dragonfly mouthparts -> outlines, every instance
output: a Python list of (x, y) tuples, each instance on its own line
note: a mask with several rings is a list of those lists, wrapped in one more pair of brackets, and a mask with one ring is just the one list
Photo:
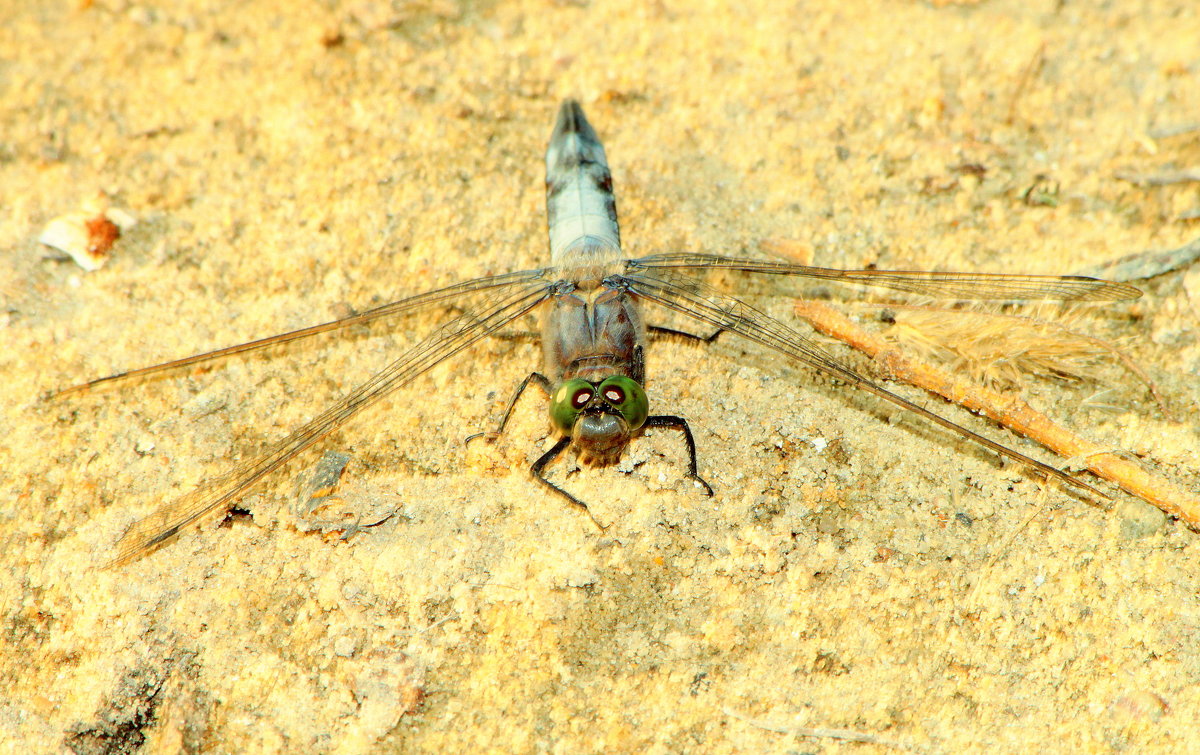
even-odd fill
[(630, 439), (628, 425), (618, 411), (606, 406), (591, 407), (581, 416), (576, 425), (573, 438), (580, 462), (587, 466), (606, 466), (616, 463), (620, 458)]

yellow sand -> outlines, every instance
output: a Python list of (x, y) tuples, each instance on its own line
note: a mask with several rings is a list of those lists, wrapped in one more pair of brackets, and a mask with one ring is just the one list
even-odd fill
[[(0, 752), (41, 752), (147, 744), (147, 752), (840, 752), (839, 740), (801, 737), (806, 730), (845, 730), (876, 740), (855, 753), (906, 745), (924, 752), (1184, 751), (1200, 749), (1200, 537), (1122, 500), (1111, 510), (1048, 488), (954, 439), (907, 420), (800, 367), (723, 336), (711, 350), (656, 344), (649, 360), (654, 407), (690, 418), (714, 499), (681, 481), (682, 445), (670, 432), (639, 441), (620, 469), (552, 472), (611, 526), (604, 535), (524, 473), (546, 443), (544, 408), (532, 393), (499, 444), (463, 447), (462, 437), (491, 425), (516, 382), (540, 362), (535, 342), (493, 341), (365, 414), (323, 444), (353, 454), (347, 500), (393, 503), (398, 515), (346, 542), (300, 532), (286, 498), (316, 452), (302, 457), (241, 502), (253, 515), (199, 531), (125, 569), (97, 571), (127, 524), (287, 432), (387, 361), (435, 320), (401, 322), (394, 337), (318, 343), (57, 403), (39, 402), (42, 392), (127, 368), (306, 325), (465, 277), (536, 266), (545, 258), (541, 155), (560, 99), (578, 96), (608, 147), (629, 252), (692, 250), (754, 255), (764, 239), (796, 239), (820, 265), (1063, 273), (1139, 251), (1177, 247), (1197, 235), (1195, 183), (1144, 189), (1117, 177), (1200, 165), (1200, 132), (1165, 133), (1198, 122), (1200, 20), (1193, 2), (1097, 3), (570, 3), (125, 3), (10, 3), (0, 13), (0, 488), (4, 495), (0, 580)], [(1194, 269), (1153, 280), (1143, 301), (1094, 310), (1074, 326), (1119, 343), (1160, 382), (1178, 421), (1164, 419), (1135, 378), (1107, 362), (1082, 384), (1029, 376), (1024, 397), (1094, 440), (1136, 454), (1190, 490), (1197, 490), (1200, 282)], [(88, 274), (34, 240), (46, 223), (101, 193), (139, 218), (102, 270)], [(921, 400), (1034, 455), (1042, 452), (933, 399)], [(791, 286), (763, 305), (786, 319)]]

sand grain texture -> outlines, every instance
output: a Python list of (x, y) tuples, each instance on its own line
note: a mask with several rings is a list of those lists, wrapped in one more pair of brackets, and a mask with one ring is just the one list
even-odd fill
[[(1197, 236), (1195, 182), (1137, 185), (1118, 176), (1176, 172), (1200, 165), (1199, 17), (1193, 3), (636, 3), (95, 3), (9, 3), (0, 13), (0, 483), (4, 496), (0, 580), (0, 752), (457, 752), (887, 752), (894, 743), (927, 752), (1107, 751), (1176, 752), (1200, 750), (1200, 535), (1123, 496), (1110, 510), (1052, 489), (948, 436), (910, 421), (807, 370), (724, 337), (704, 353), (684, 344), (657, 344), (648, 364), (655, 406), (691, 419), (714, 499), (681, 482), (680, 443), (668, 433), (641, 440), (619, 469), (554, 474), (611, 525), (606, 535), (525, 476), (546, 439), (542, 405), (530, 396), (501, 443), (463, 448), (462, 437), (491, 425), (516, 382), (540, 362), (535, 343), (493, 340), (360, 417), (322, 445), (354, 456), (342, 493), (353, 513), (396, 515), (344, 542), (297, 522), (287, 499), (317, 452), (302, 457), (243, 500), (244, 514), (121, 569), (97, 570), (128, 523), (288, 432), (433, 324), (419, 317), (383, 336), (324, 341), (49, 404), (43, 393), (101, 375), (322, 321), (457, 279), (537, 266), (545, 260), (542, 155), (559, 100), (578, 96), (609, 150), (628, 250), (755, 254), (764, 239), (795, 239), (825, 266), (1064, 273), (1140, 251), (1179, 248)], [(1112, 361), (1098, 361), (1085, 382), (1028, 376), (1020, 396), (1097, 444), (1126, 451), (1195, 495), (1200, 416), (1200, 289), (1190, 268), (1147, 282), (1143, 300), (1087, 310), (1072, 326), (1117, 343), (1157, 381), (1176, 417), (1164, 419), (1143, 386)], [(47, 223), (102, 194), (139, 220), (117, 240), (103, 269), (89, 273), (35, 240)], [(1058, 466), (1067, 462), (912, 389), (897, 390)], [(764, 307), (790, 321), (793, 287), (770, 284)], [(862, 733), (869, 743), (803, 735), (834, 730)]]

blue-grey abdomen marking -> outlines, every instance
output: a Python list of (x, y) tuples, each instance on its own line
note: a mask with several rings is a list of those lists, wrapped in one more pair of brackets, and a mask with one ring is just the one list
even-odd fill
[(547, 209), (552, 265), (557, 266), (589, 261), (596, 256), (614, 259), (620, 257), (620, 239), (611, 177), (604, 149), (578, 103), (568, 99), (562, 105), (546, 154)]

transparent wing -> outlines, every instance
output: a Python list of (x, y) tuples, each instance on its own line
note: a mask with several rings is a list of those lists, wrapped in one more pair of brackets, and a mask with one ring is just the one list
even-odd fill
[(1107, 500), (1108, 496), (1096, 488), (1057, 469), (989, 439), (932, 412), (878, 385), (828, 353), (809, 337), (792, 329), (776, 319), (729, 295), (723, 293), (689, 276), (657, 270), (623, 277), (635, 294), (693, 319), (737, 334), (802, 362), (925, 418), (1003, 456), (1033, 467), (1041, 472), (1078, 488), (1083, 488)]
[(355, 326), (367, 324), (388, 317), (414, 313), (440, 306), (452, 305), (457, 299), (478, 292), (518, 285), (545, 278), (546, 270), (529, 270), (468, 280), (440, 289), (409, 297), (348, 317), (305, 328), (146, 367), (118, 373), (59, 390), (51, 394), (49, 398), (54, 399), (118, 381), (155, 375), (179, 368), (294, 341)]
[[(345, 423), (358, 413), (432, 368), (535, 308), (551, 294), (551, 284), (541, 279), (522, 286), (511, 285), (487, 298), (474, 313), (466, 313), (444, 324), (433, 333), (319, 415), (291, 433), (262, 454), (242, 462), (228, 472), (202, 484), (197, 489), (133, 524), (117, 543), (117, 554), (109, 565), (119, 565), (136, 559), (165, 544), (185, 528), (213, 512), (224, 509), (265, 476)], [(448, 291), (444, 289), (416, 299)]]
[(933, 297), (972, 300), (1025, 300), (1112, 301), (1139, 298), (1142, 292), (1131, 285), (1078, 276), (1063, 276), (871, 270), (845, 270), (695, 253), (673, 253), (652, 255), (628, 261), (630, 271), (676, 270), (699, 273), (720, 269), (763, 274), (796, 276), (818, 280), (867, 285)]

